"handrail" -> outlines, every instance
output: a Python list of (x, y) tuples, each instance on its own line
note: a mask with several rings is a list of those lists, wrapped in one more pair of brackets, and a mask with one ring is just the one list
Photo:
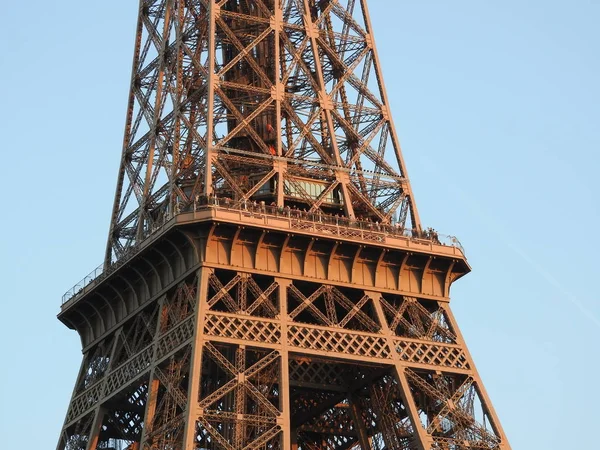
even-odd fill
[(206, 206), (218, 209), (227, 209), (261, 214), (276, 217), (285, 217), (317, 225), (334, 225), (346, 228), (353, 228), (381, 234), (388, 236), (398, 236), (415, 241), (420, 241), (459, 248), (464, 254), (464, 249), (459, 241), (455, 236), (440, 234), (432, 228), (419, 232), (413, 229), (406, 229), (396, 225), (389, 225), (367, 220), (360, 220), (325, 214), (320, 211), (312, 212), (285, 207), (285, 208), (253, 202), (227, 202), (228, 198), (224, 200), (215, 198), (214, 202), (199, 207), (203, 210)]
[(100, 281), (107, 277), (121, 267), (137, 253), (142, 245), (146, 242), (148, 238), (162, 230), (174, 215), (166, 215), (163, 219), (162, 223), (158, 224), (143, 233), (141, 239), (134, 245), (126, 250), (119, 259), (113, 262), (106, 268), (104, 263), (100, 264), (97, 268), (92, 271), (65, 293), (62, 297), (61, 306), (73, 298), (88, 291), (90, 284), (94, 281)]
[(101, 281), (122, 266), (135, 255), (148, 238), (164, 228), (167, 223), (174, 217), (180, 214), (197, 211), (213, 209), (231, 210), (274, 217), (285, 217), (300, 222), (314, 225), (314, 229), (320, 225), (332, 225), (338, 228), (355, 229), (378, 234), (384, 237), (401, 237), (410, 241), (456, 247), (464, 254), (464, 249), (459, 241), (455, 236), (439, 234), (431, 228), (421, 231), (410, 229), (405, 229), (396, 225), (382, 224), (368, 220), (360, 220), (325, 214), (320, 211), (312, 212), (288, 207), (279, 207), (275, 205), (267, 205), (263, 202), (249, 201), (241, 201), (235, 202), (227, 198), (209, 197), (200, 198), (186, 211), (181, 211), (177, 205), (174, 213), (163, 215), (161, 222), (156, 222), (153, 227), (145, 231), (137, 243), (131, 247), (118, 259), (105, 268), (104, 263), (98, 266), (70, 289), (62, 297), (62, 305), (75, 297), (88, 291), (93, 281)]

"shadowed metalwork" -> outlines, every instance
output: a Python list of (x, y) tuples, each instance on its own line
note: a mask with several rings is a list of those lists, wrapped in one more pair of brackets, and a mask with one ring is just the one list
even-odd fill
[(421, 226), (390, 112), (365, 0), (141, 0), (123, 150), (104, 264), (64, 296), (59, 319), (80, 334), (84, 357), (57, 446), (57, 450), (259, 450), (424, 450), (511, 449), (449, 307), (450, 285), (471, 270), (458, 241)]

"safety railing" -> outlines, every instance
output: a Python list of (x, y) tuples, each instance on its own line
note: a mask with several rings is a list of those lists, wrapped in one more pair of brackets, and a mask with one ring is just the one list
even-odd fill
[(120, 255), (119, 259), (113, 261), (106, 267), (104, 263), (100, 265), (65, 293), (62, 297), (62, 301), (61, 305), (63, 305), (71, 299), (80, 294), (86, 293), (90, 288), (90, 284), (95, 281), (98, 282), (107, 277), (122, 266), (134, 256), (148, 239), (162, 230), (174, 215), (165, 215), (160, 222), (156, 222), (149, 228), (143, 232), (137, 243), (129, 248)]
[(390, 225), (371, 220), (351, 219), (337, 215), (324, 214), (319, 210), (314, 212), (288, 207), (279, 207), (275, 205), (267, 205), (261, 202), (251, 201), (235, 202), (226, 198), (210, 197), (204, 201), (200, 201), (192, 206), (193, 211), (209, 208), (232, 210), (251, 213), (255, 215), (262, 215), (276, 217), (285, 217), (314, 225), (312, 229), (318, 229), (320, 225), (334, 225), (339, 227), (367, 231), (391, 237), (402, 237), (414, 241), (418, 241), (440, 245), (456, 247), (464, 253), (464, 249), (458, 239), (454, 236), (441, 234), (431, 228), (420, 231), (413, 229), (404, 228), (399, 225)]
[(407, 229), (397, 225), (385, 224), (367, 219), (351, 219), (337, 215), (324, 214), (321, 210), (309, 211), (287, 206), (267, 205), (263, 202), (249, 201), (234, 201), (230, 199), (211, 196), (199, 198), (187, 208), (180, 208), (177, 204), (173, 214), (165, 214), (160, 221), (155, 222), (151, 227), (144, 231), (136, 244), (129, 249), (107, 267), (103, 263), (91, 272), (62, 296), (62, 305), (75, 297), (88, 291), (93, 281), (101, 281), (119, 268), (138, 252), (142, 244), (146, 242), (148, 238), (164, 228), (167, 223), (175, 216), (185, 213), (213, 209), (231, 210), (263, 217), (286, 218), (293, 221), (297, 227), (308, 229), (315, 233), (321, 230), (337, 230), (337, 234), (341, 234), (339, 230), (357, 230), (363, 237), (367, 233), (381, 236), (383, 243), (386, 237), (400, 237), (411, 241), (429, 244), (434, 244), (458, 248), (464, 255), (464, 250), (458, 239), (454, 236), (440, 234), (431, 227), (421, 231), (413, 229)]
[(101, 264), (87, 275), (79, 282), (66, 292), (62, 297), (62, 304), (66, 303), (68, 300), (84, 290), (90, 283), (100, 277), (103, 273), (103, 269), (104, 265)]

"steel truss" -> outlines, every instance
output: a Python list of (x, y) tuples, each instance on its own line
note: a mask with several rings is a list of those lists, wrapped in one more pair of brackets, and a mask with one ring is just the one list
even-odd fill
[(58, 448), (63, 450), (111, 448), (144, 449), (374, 449), (509, 449), (508, 445), (446, 302), (231, 271), (202, 268), (104, 335), (88, 347)]
[(404, 228), (420, 230), (420, 223), (388, 105), (365, 0), (141, 0), (124, 142), (106, 257), (107, 264), (118, 259), (166, 215), (190, 206), (198, 196), (218, 195), (238, 201), (248, 199), (371, 220), (385, 225), (399, 218)]

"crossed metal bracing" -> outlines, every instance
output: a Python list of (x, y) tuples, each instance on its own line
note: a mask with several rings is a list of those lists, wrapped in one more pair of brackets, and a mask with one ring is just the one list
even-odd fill
[(389, 110), (365, 0), (141, 0), (122, 157), (105, 262), (117, 260), (167, 217), (189, 208), (199, 196), (213, 195), (324, 212), (388, 223), (397, 218), (405, 228), (419, 230), (420, 223)]
[(495, 450), (510, 449), (459, 334), (447, 304), (433, 300), (370, 292), (352, 288), (206, 268), (183, 280), (160, 299), (145, 306), (87, 350), (57, 450), (90, 450), (108, 448), (135, 450), (293, 450), (366, 449), (447, 450)]
[[(393, 448), (411, 448), (410, 443), (414, 441), (414, 432), (397, 383), (389, 368), (373, 365), (353, 365), (327, 360), (299, 360), (292, 361), (290, 368), (290, 376), (292, 387), (292, 426), (297, 429), (299, 448), (318, 449), (360, 448), (385, 449), (387, 444)], [(298, 367), (312, 374), (310, 382), (303, 381), (308, 377), (298, 378)]]
[[(420, 249), (413, 259), (410, 246), (402, 250), (404, 261), (386, 269), (396, 253), (370, 248), (368, 242), (384, 243), (379, 235), (360, 232), (342, 223), (392, 224), (420, 235), (421, 227), (389, 108), (365, 0), (141, 0), (122, 156), (105, 261), (106, 274), (64, 309), (62, 319), (82, 333), (84, 356), (57, 450), (510, 450), (509, 446), (449, 308), (447, 295), (457, 257)], [(216, 220), (210, 233), (190, 221), (182, 232), (186, 243), (171, 243), (166, 255), (156, 231), (176, 215), (194, 221), (198, 205), (216, 205), (220, 202), (281, 212), (302, 211), (302, 216), (318, 217), (321, 232), (327, 228), (320, 217), (345, 216), (349, 220), (335, 224), (335, 234), (357, 242), (351, 253), (337, 252), (339, 243), (311, 240), (305, 249), (293, 235), (269, 239), (267, 221), (257, 244), (242, 242), (256, 232), (244, 232), (244, 223), (228, 238), (212, 232), (223, 224)], [(149, 251), (132, 260), (126, 259), (142, 245), (160, 255), (159, 264), (148, 264)], [(293, 270), (274, 272), (268, 262), (285, 259)], [(338, 268), (341, 276), (328, 278), (329, 267)], [(250, 265), (238, 265), (234, 258), (251, 259)], [(253, 214), (241, 216), (239, 221), (255, 222)], [(339, 264), (328, 252), (347, 261)]]
[[(193, 321), (198, 302), (197, 279), (192, 277), (177, 286), (174, 290), (160, 300), (145, 307), (90, 349), (85, 356), (77, 385), (67, 414), (66, 421), (58, 448), (71, 449), (118, 448), (138, 449), (140, 440), (159, 443), (165, 449), (169, 448), (169, 442), (181, 442), (178, 427), (181, 423), (181, 410), (186, 408), (187, 398), (179, 389), (189, 376), (190, 340), (193, 335)], [(148, 421), (150, 413), (153, 419)]]

